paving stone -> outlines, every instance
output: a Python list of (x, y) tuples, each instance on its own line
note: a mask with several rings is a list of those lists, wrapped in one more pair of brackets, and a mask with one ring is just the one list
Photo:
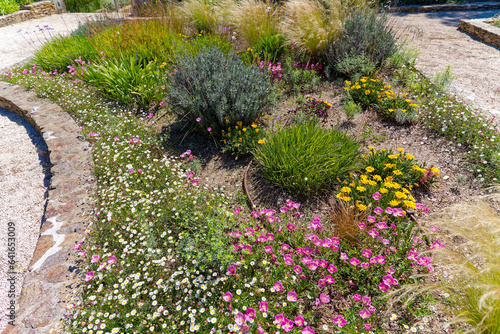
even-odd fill
[(76, 265), (80, 260), (73, 249), (75, 243), (82, 240), (86, 220), (83, 215), (90, 212), (90, 195), (94, 188), (90, 147), (81, 134), (78, 126), (70, 115), (62, 111), (60, 107), (45, 100), (38, 99), (35, 94), (12, 84), (0, 82), (0, 106), (25, 118), (40, 132), (48, 146), (52, 175), (48, 192), (48, 200), (38, 241), (28, 271), (24, 275), (24, 282), (20, 297), (17, 303), (16, 326), (8, 326), (1, 334), (12, 333), (32, 334), (48, 333), (65, 315), (69, 292), (77, 286), (73, 273), (78, 272)]

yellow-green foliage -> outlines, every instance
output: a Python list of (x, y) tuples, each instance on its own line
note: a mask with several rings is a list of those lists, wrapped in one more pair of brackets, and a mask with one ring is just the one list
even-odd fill
[(273, 34), (278, 33), (278, 11), (271, 1), (248, 0), (244, 0), (237, 2), (230, 0), (225, 2), (225, 8), (227, 8), (227, 15), (226, 19), (230, 25), (234, 27), (239, 35), (244, 38), (247, 43), (251, 45), (258, 41), (263, 34)]
[(466, 332), (493, 334), (500, 334), (500, 214), (493, 208), (500, 204), (500, 194), (496, 193), (477, 200), (474, 204), (459, 204), (448, 209), (442, 218), (432, 223), (449, 232), (443, 242), (446, 247), (439, 252), (435, 262), (444, 266), (448, 275), (437, 288), (447, 290), (450, 295), (450, 308), (456, 316), (454, 321), (471, 324), (472, 328)]
[(147, 62), (152, 61), (171, 61), (176, 47), (175, 42), (181, 40), (169, 26), (158, 20), (136, 20), (122, 23), (104, 31), (92, 37), (91, 44), (97, 51), (102, 52), (107, 59), (112, 58), (118, 58), (122, 55), (126, 57), (132, 55), (136, 55), (139, 59)]
[(281, 22), (281, 29), (289, 44), (295, 44), (303, 50), (308, 50), (314, 54), (318, 54), (322, 52), (328, 44), (336, 39), (342, 30), (343, 23), (350, 12), (357, 8), (365, 8), (369, 7), (369, 1), (365, 0), (326, 0), (322, 1), (314, 0), (291, 0), (285, 3), (283, 10), (283, 16)]
[(209, 0), (187, 0), (182, 3), (182, 11), (185, 17), (193, 28), (194, 27), (197, 33), (202, 31), (211, 33), (215, 31), (219, 23), (218, 16), (216, 13), (215, 3)]

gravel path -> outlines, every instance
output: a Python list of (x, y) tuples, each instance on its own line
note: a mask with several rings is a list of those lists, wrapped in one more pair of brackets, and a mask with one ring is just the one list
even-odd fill
[(456, 78), (453, 82), (454, 89), (462, 96), (468, 99), (478, 106), (495, 114), (500, 114), (500, 48), (484, 43), (469, 35), (456, 29), (460, 19), (468, 19), (491, 18), (496, 14), (500, 14), (500, 10), (490, 10), (488, 11), (462, 11), (423, 13), (405, 13), (393, 14), (391, 19), (395, 29), (402, 37), (407, 37), (410, 45), (420, 48), (421, 54), (417, 62), (417, 66), (424, 74), (432, 76), (439, 72), (444, 71), (448, 65), (452, 65), (452, 73)]
[(97, 14), (73, 14), (68, 13), (64, 14), (58, 14), (47, 17), (31, 20), (0, 28), (0, 71), (4, 70), (14, 64), (23, 62), (29, 59), (37, 48), (53, 37), (60, 35), (67, 35), (73, 30), (77, 28), (80, 22), (84, 22), (89, 18), (95, 17)]
[[(45, 202), (44, 195), (49, 181), (44, 172), (44, 166), (47, 162), (47, 156), (37, 152), (46, 152), (47, 148), (41, 136), (32, 128), (30, 124), (19, 116), (0, 109), (0, 134), (2, 138), (0, 142), (0, 295), (0, 333), (7, 324), (7, 308), (11, 300), (9, 296), (10, 284), (7, 279), (13, 276), (8, 274), (7, 241), (8, 223), (12, 221), (15, 225), (16, 235), (15, 247), (16, 273), (16, 300), (19, 296), (24, 277), (38, 240)], [(57, 35), (66, 35), (79, 26), (79, 22), (84, 22), (91, 14), (62, 14), (24, 22), (0, 28), (0, 71), (4, 70), (13, 65), (28, 60), (36, 49), (50, 38)]]
[[(37, 242), (45, 204), (44, 194), (48, 185), (49, 177), (44, 172), (44, 168), (48, 166), (47, 148), (41, 136), (28, 122), (18, 115), (0, 109), (0, 133), (2, 137), (0, 144), (0, 266), (0, 317), (0, 333), (7, 324), (6, 310), (11, 299), (8, 295), (11, 288), (10, 282), (6, 280), (15, 276), (15, 292), (17, 298), (20, 294), (24, 273), (27, 269)], [(6, 273), (9, 268), (7, 246), (9, 226), (16, 235), (13, 243), (15, 248), (15, 275)]]

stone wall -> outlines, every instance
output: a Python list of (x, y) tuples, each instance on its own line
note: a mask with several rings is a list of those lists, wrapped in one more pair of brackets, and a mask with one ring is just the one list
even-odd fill
[(2, 27), (13, 24), (32, 19), (40, 18), (42, 17), (51, 15), (56, 13), (56, 9), (54, 3), (51, 1), (41, 1), (22, 6), (21, 10), (12, 14), (0, 16), (0, 27)]
[(490, 24), (491, 20), (479, 19), (475, 19), (471, 20), (460, 20), (460, 25), (459, 23), (458, 29), (463, 31), (477, 38), (482, 41), (490, 44), (497, 47), (500, 47), (500, 28), (497, 27)]
[(447, 11), (455, 11), (478, 10), (487, 10), (500, 9), (500, 3), (496, 2), (485, 2), (483, 3), (457, 4), (449, 4), (427, 5), (421, 6), (415, 5), (398, 7), (386, 8), (386, 12), (397, 12), (420, 13), (428, 12)]

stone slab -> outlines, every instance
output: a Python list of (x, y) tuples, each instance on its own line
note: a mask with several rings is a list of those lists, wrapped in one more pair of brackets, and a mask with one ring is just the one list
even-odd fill
[(91, 196), (95, 185), (92, 173), (92, 159), (89, 144), (82, 140), (82, 135), (76, 122), (58, 106), (46, 100), (36, 98), (35, 94), (10, 83), (0, 82), (0, 106), (27, 119), (42, 136), (48, 147), (52, 175), (48, 189), (47, 203), (39, 238), (28, 271), (24, 273), (23, 285), (19, 299), (16, 303), (16, 315), (15, 326), (8, 326), (1, 334), (20, 333), (26, 334), (57, 333), (66, 313), (66, 306), (70, 301), (70, 292), (78, 285), (75, 276), (78, 260), (73, 249), (75, 242), (82, 240), (86, 224), (86, 216), (91, 214)]
[(484, 42), (500, 48), (500, 28), (495, 26), (491, 24), (492, 20), (490, 19), (473, 19), (471, 20), (460, 20), (460, 25), (459, 23), (458, 29), (467, 33), (475, 37)]

